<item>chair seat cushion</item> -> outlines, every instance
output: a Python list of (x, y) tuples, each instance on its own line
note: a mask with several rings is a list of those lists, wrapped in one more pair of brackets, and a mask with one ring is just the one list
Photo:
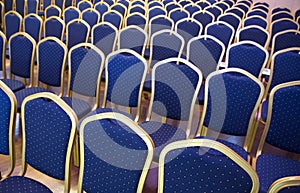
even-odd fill
[[(263, 154), (258, 157), (256, 164), (256, 170), (258, 174), (260, 182), (260, 193), (267, 193), (270, 186), (273, 182), (280, 178), (290, 176), (299, 176), (300, 174), (300, 162), (294, 160), (279, 156), (270, 154)], [(279, 192), (281, 193), (285, 192), (292, 193), (299, 193), (300, 191), (300, 187), (291, 187), (293, 188), (285, 189), (282, 191)]]
[(25, 83), (24, 85), (21, 81), (10, 79), (1, 79), (1, 81), (5, 83), (13, 92), (16, 92), (25, 88)]
[(52, 192), (48, 187), (41, 183), (32, 179), (26, 177), (18, 176), (15, 176), (7, 178), (0, 182), (0, 192), (3, 193), (50, 193)]
[(92, 108), (90, 105), (90, 104), (83, 100), (75, 98), (69, 97), (62, 97), (62, 100), (68, 104), (74, 111), (77, 116), (78, 119), (80, 119), (90, 112)]
[(144, 83), (143, 90), (147, 92), (151, 92), (152, 88), (151, 74), (147, 73), (149, 74), (146, 74), (146, 78)]
[(265, 122), (266, 122), (268, 113), (268, 100), (265, 100), (262, 104), (261, 119)]
[(172, 142), (180, 140), (183, 140), (187, 138), (186, 133), (186, 132), (181, 129), (171, 125), (153, 121), (146, 121), (141, 123), (140, 122), (140, 126), (149, 134), (153, 141), (155, 146), (154, 157), (154, 161), (158, 162), (159, 157), (160, 153), (165, 146)]
[(21, 106), (23, 101), (26, 97), (31, 95), (34, 94), (42, 92), (49, 92), (53, 93), (53, 92), (47, 89), (39, 87), (33, 87), (29, 88), (23, 89), (15, 93), (16, 98), (17, 100), (18, 108), (18, 112), (22, 111), (21, 110)]

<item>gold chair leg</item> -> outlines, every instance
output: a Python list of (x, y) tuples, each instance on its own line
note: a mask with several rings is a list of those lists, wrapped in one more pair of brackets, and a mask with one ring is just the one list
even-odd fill
[(79, 146), (79, 136), (80, 135), (76, 134), (73, 147), (73, 158), (74, 166), (79, 167), (80, 161), (79, 154), (80, 156), (79, 149), (80, 149)]

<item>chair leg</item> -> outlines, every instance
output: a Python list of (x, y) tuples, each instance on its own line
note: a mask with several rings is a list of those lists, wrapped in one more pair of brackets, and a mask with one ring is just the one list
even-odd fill
[(80, 135), (76, 134), (73, 147), (73, 158), (74, 166), (79, 167), (80, 162), (80, 158), (79, 155), (80, 157), (79, 148), (80, 150), (79, 145), (79, 136)]

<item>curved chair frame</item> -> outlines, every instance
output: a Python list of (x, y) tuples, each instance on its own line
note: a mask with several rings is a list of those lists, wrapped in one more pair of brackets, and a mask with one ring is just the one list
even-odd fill
[(118, 11), (114, 10), (112, 10), (105, 12), (102, 16), (102, 21), (104, 22), (108, 22), (104, 20), (104, 19), (107, 14), (114, 13), (118, 15), (121, 19), (119, 26), (118, 31), (122, 28), (124, 18), (123, 17)]
[[(66, 29), (65, 24), (65, 22), (60, 18), (56, 16), (52, 16), (48, 18), (44, 21), (43, 25), (44, 37), (46, 37), (46, 24), (49, 20), (54, 19), (55, 19), (61, 24), (63, 29), (62, 30), (61, 37), (59, 38), (62, 42), (63, 41), (65, 29)], [(69, 24), (71, 22), (70, 20)]]
[(24, 17), (24, 22), (23, 20), (24, 24), (24, 31), (26, 31), (26, 27), (25, 22), (26, 18), (30, 17), (34, 17), (39, 20), (40, 24), (39, 36), (38, 39), (40, 42), (41, 38), (42, 31), (43, 25), (43, 21), (41, 17), (40, 17), (36, 14), (30, 13), (32, 14), (29, 14)]
[[(57, 9), (59, 13), (58, 17), (61, 17), (62, 13), (61, 15), (62, 12), (60, 8), (58, 6), (54, 5), (52, 5), (48, 6), (45, 10), (45, 18), (49, 18), (47, 15), (47, 10), (51, 8), (56, 8)], [(51, 16), (50, 15), (50, 17), (51, 17)]]
[[(90, 32), (90, 27), (88, 23), (81, 19), (74, 19), (68, 23), (66, 29), (66, 37), (69, 37), (68, 36), (69, 31), (68, 33), (68, 31), (69, 25), (73, 23), (74, 22), (82, 23), (87, 29), (87, 31), (85, 43), (89, 41), (88, 40)], [(68, 39), (69, 38), (67, 38), (66, 43), (67, 46), (69, 41)]]
[(148, 25), (148, 19), (145, 17), (147, 16), (145, 16), (140, 13), (135, 12), (137, 13), (132, 13), (128, 15), (127, 16), (125, 19), (125, 26), (123, 27), (128, 27), (127, 19), (131, 16), (136, 16), (134, 15), (139, 16), (145, 20), (145, 26), (143, 30), (147, 31)]
[(6, 13), (5, 12), (4, 18), (3, 22), (4, 20), (4, 32), (6, 35), (6, 18), (5, 20), (6, 16), (7, 15), (12, 14), (16, 15), (19, 19), (19, 30), (17, 31), (21, 32), (23, 20), (22, 16), (17, 12), (15, 11), (10, 11)]
[[(248, 19), (257, 18), (264, 20), (267, 24), (265, 28), (264, 27), (265, 30), (269, 29), (269, 22), (264, 18), (260, 16), (256, 15), (248, 17), (247, 17), (243, 20), (242, 25), (242, 27), (247, 27), (249, 26), (245, 26), (245, 23)], [(259, 27), (261, 27), (260, 25)]]
[(266, 30), (263, 28), (259, 26), (256, 26), (253, 25), (245, 27), (239, 29), (236, 34), (237, 42), (239, 42), (240, 34), (241, 32), (248, 29), (255, 28), (260, 30), (266, 34), (268, 38), (267, 39), (264, 46), (263, 47), (267, 50), (270, 40), (270, 35), (267, 30)]

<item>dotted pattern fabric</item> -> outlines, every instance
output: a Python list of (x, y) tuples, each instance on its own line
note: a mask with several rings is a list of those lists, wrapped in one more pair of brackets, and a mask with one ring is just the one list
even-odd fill
[(11, 0), (4, 0), (5, 7), (4, 5), (5, 12), (7, 12), (11, 10), (13, 10), (13, 1)]
[(230, 48), (229, 51), (228, 62), (228, 66), (229, 68), (233, 67), (242, 69), (250, 73), (256, 77), (259, 77), (261, 69), (262, 69), (266, 58), (267, 57), (265, 51), (259, 48), (259, 47), (248, 44), (241, 44)]
[(268, 34), (267, 34), (263, 31), (257, 28), (247, 28), (249, 29), (242, 30), (239, 35), (239, 41), (249, 40), (255, 42), (264, 47), (268, 38)]
[(74, 111), (78, 118), (79, 119), (80, 119), (89, 112), (90, 112), (92, 108), (89, 103), (86, 102), (86, 101), (79, 99), (72, 97), (74, 98), (66, 97), (62, 97), (62, 100), (68, 104)]
[[(280, 178), (290, 176), (299, 176), (300, 174), (300, 164), (299, 162), (295, 160), (289, 159), (275, 155), (265, 154), (263, 154), (258, 157), (256, 165), (256, 170), (259, 177), (260, 184), (260, 188), (259, 192), (262, 193), (267, 193), (270, 186), (273, 182)], [(298, 193), (300, 190), (300, 186), (292, 188), (281, 190), (280, 193)]]
[(266, 19), (267, 18), (267, 14), (264, 12), (260, 10), (252, 10), (252, 11), (248, 13), (248, 17), (253, 16), (260, 16)]
[(160, 15), (165, 15), (165, 10), (164, 12), (163, 8), (154, 8), (156, 9), (152, 9), (148, 11), (148, 18), (149, 22), (153, 17)]
[(82, 3), (81, 2), (79, 6), (78, 6), (79, 2), (77, 5), (79, 9), (81, 12), (82, 12), (87, 9), (90, 8), (92, 8), (90, 4), (86, 2)]
[(118, 12), (124, 17), (126, 13), (126, 10), (121, 6), (117, 4), (113, 6), (112, 5), (111, 10), (114, 10)]
[(211, 154), (207, 148), (190, 147), (185, 149), (182, 148), (171, 151), (166, 156), (164, 168), (164, 192), (182, 192), (186, 193), (203, 192), (215, 192), (230, 193), (234, 192), (238, 193), (245, 192), (250, 192), (252, 187), (252, 181), (248, 174), (241, 168), (224, 154), (220, 155)]
[(127, 28), (121, 32), (119, 37), (120, 39), (120, 43), (119, 48), (122, 49), (129, 49), (133, 50), (139, 54), (142, 55), (143, 48), (146, 46), (145, 43), (145, 41), (146, 37), (144, 33), (134, 28)]
[[(278, 21), (272, 24), (271, 29), (271, 40), (272, 40), (276, 33), (286, 30), (290, 30), (288, 29), (294, 30), (298, 30), (298, 26), (297, 23), (289, 20), (284, 20), (282, 21)], [(270, 47), (272, 47), (272, 41), (270, 41)]]
[(46, 21), (45, 28), (45, 36), (47, 37), (51, 37), (51, 36), (55, 37), (59, 39), (61, 39), (63, 31), (63, 25), (55, 18), (51, 18), (51, 19)]
[(68, 25), (67, 31), (68, 45), (67, 44), (68, 49), (69, 49), (75, 45), (86, 42), (87, 32), (88, 34), (88, 29), (83, 23), (73, 22)]
[(212, 22), (213, 22), (213, 17), (211, 15), (207, 13), (201, 13), (203, 12), (199, 13), (193, 16), (193, 18), (200, 22), (202, 25), (203, 29), (205, 29), (208, 24)]
[(25, 88), (25, 86), (21, 81), (10, 79), (1, 79), (1, 81), (5, 83), (13, 92), (16, 92), (20, 90)]
[(16, 36), (11, 39), (10, 40), (10, 47), (11, 51), (10, 60), (10, 64), (11, 72), (16, 75), (21, 77), (28, 78), (30, 77), (30, 74), (31, 60), (34, 53), (34, 48), (32, 42), (24, 36), (19, 35), (21, 36)]
[(12, 105), (9, 98), (5, 92), (1, 89), (0, 90), (0, 101), (1, 105), (0, 112), (0, 118), (1, 122), (0, 127), (0, 154), (3, 154), (8, 155), (9, 153), (9, 129), (10, 121), (11, 105)]
[(200, 7), (196, 6), (188, 5), (190, 6), (186, 6), (184, 9), (190, 13), (190, 15), (191, 15), (196, 12), (201, 10), (198, 8)]
[(140, 27), (141, 29), (145, 29), (145, 26), (147, 21), (144, 19), (146, 18), (144, 18), (139, 15), (130, 15), (132, 16), (128, 16), (126, 20), (127, 22), (127, 26), (128, 26), (132, 25)]
[(23, 30), (27, 33), (37, 42), (39, 41), (40, 30), (41, 26), (41, 22), (35, 17), (26, 17), (28, 18), (24, 19), (24, 29), (26, 30)]
[(253, 110), (255, 106), (259, 96), (260, 92), (260, 88), (258, 84), (248, 77), (238, 73), (227, 72), (229, 73), (217, 74), (211, 78), (208, 84), (209, 88), (208, 93), (208, 98), (207, 109), (204, 121), (204, 126), (219, 132), (231, 135), (241, 136), (245, 136), (247, 132), (250, 119)]
[(231, 37), (232, 33), (234, 33), (228, 26), (221, 24), (215, 24), (210, 26), (205, 30), (207, 30), (206, 35), (211, 35), (215, 37), (221, 41), (224, 45), (226, 49), (228, 46), (231, 42), (229, 42)]
[(167, 29), (171, 30), (172, 26), (172, 24), (171, 19), (165, 17), (161, 17), (159, 18), (155, 18), (155, 19), (151, 21), (150, 25), (152, 26), (150, 27), (149, 25), (149, 29), (151, 28), (151, 29), (149, 36), (151, 37), (154, 33), (159, 31), (162, 30)]
[(63, 110), (54, 102), (39, 98), (40, 99), (35, 99), (26, 103), (24, 112), (25, 114), (24, 120), (25, 122), (26, 146), (26, 150), (25, 161), (34, 168), (52, 177), (60, 180), (64, 180), (66, 155), (71, 129), (71, 121), (69, 117), (64, 110)]
[(46, 18), (48, 18), (52, 16), (56, 16), (60, 17), (60, 15), (59, 10), (55, 7), (51, 7), (46, 10), (44, 11), (46, 11), (45, 16), (46, 14)]
[(215, 18), (218, 18), (222, 13), (223, 12), (216, 7), (209, 7), (205, 10), (213, 14)]
[(83, 187), (85, 191), (90, 193), (99, 192), (124, 192), (128, 193), (136, 191), (141, 173), (147, 156), (147, 147), (143, 140), (127, 127), (123, 124), (116, 124), (110, 120), (107, 119), (99, 121), (94, 121), (87, 124), (84, 131), (84, 157), (85, 161), (84, 164)]
[(91, 29), (95, 24), (99, 23), (98, 22), (98, 16), (96, 12), (97, 11), (87, 11), (82, 14), (82, 19), (88, 23)]
[(106, 69), (104, 69), (108, 71), (108, 75), (107, 79), (108, 83), (107, 94), (107, 99), (113, 103), (129, 107), (137, 107), (138, 105), (140, 85), (143, 77), (142, 77), (145, 70), (145, 65), (140, 59), (133, 55), (129, 54), (124, 54), (120, 53), (116, 54), (109, 58), (108, 64)]
[(112, 24), (118, 29), (120, 29), (121, 24), (122, 22), (122, 18), (117, 14), (113, 12), (109, 12), (111, 13), (107, 13), (104, 17), (103, 19), (105, 19), (102, 21), (108, 22)]
[(15, 4), (16, 8), (15, 8), (18, 13), (23, 17), (24, 15), (24, 10), (25, 0), (19, 0), (21, 1), (16, 1)]
[(3, 193), (47, 193), (52, 193), (52, 191), (46, 186), (39, 182), (34, 180), (27, 177), (15, 176), (7, 178), (0, 182), (0, 192)]
[(108, 9), (107, 5), (106, 5), (102, 3), (100, 4), (96, 4), (98, 5), (94, 4), (96, 5), (94, 9), (99, 12), (100, 16), (100, 22), (102, 22), (102, 15), (108, 11)]
[(78, 19), (79, 17), (79, 13), (74, 9), (69, 9), (65, 11), (64, 12), (64, 19), (66, 26), (71, 20), (75, 19)]
[(280, 50), (282, 50), (288, 48), (296, 47), (300, 47), (300, 34), (298, 33), (291, 32), (287, 32), (285, 33), (280, 35), (276, 37), (275, 41), (275, 45), (273, 45), (274, 53), (275, 53)]
[(173, 11), (170, 15), (170, 17), (174, 22), (175, 23), (181, 19), (189, 17), (187, 16), (189, 15), (185, 12), (180, 10), (175, 10), (177, 11)]
[(219, 21), (223, 21), (231, 25), (235, 30), (236, 32), (240, 24), (240, 21), (235, 17), (231, 15), (223, 15), (219, 17)]

